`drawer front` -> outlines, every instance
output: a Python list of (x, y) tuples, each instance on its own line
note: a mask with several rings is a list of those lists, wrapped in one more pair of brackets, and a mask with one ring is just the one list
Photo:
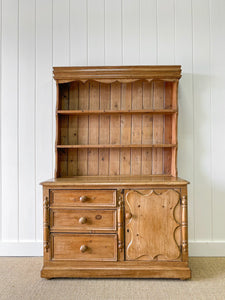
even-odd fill
[(68, 206), (75, 207), (79, 206), (83, 207), (94, 206), (104, 206), (115, 207), (116, 205), (116, 191), (114, 190), (51, 190), (50, 195), (50, 200), (51, 206)]
[(81, 231), (100, 230), (116, 230), (116, 210), (90, 209), (78, 209), (74, 210), (70, 209), (52, 209), (50, 213), (50, 222), (51, 230), (55, 231), (60, 230), (68, 230), (72, 231), (77, 230)]
[(51, 234), (52, 252), (52, 260), (66, 260), (89, 261), (117, 261), (117, 235), (115, 234), (61, 234)]

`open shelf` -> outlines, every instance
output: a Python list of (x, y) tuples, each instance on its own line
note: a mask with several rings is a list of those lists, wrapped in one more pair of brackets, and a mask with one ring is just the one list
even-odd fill
[(178, 146), (175, 144), (131, 144), (127, 145), (113, 144), (105, 144), (91, 145), (87, 144), (89, 145), (57, 145), (57, 148), (61, 149), (66, 148), (72, 149), (73, 148), (170, 148)]
[(172, 114), (177, 112), (177, 110), (175, 109), (152, 109), (146, 110), (148, 109), (145, 109), (141, 110), (58, 110), (57, 113), (61, 115), (82, 115), (101, 114), (106, 114), (110, 115), (121, 114)]
[(66, 83), (58, 83), (56, 119), (56, 127), (57, 131), (56, 140), (56, 177), (81, 176), (160, 175), (176, 175), (177, 135), (177, 87), (178, 81), (160, 80), (146, 81), (145, 79), (136, 81), (125, 78), (127, 82), (121, 82), (115, 81), (106, 83), (89, 80), (83, 82), (74, 80)]

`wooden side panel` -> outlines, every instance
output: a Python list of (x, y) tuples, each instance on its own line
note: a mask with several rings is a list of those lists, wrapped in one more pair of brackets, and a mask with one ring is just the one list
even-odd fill
[[(101, 144), (109, 144), (110, 142), (110, 116), (108, 115), (100, 115), (100, 119), (99, 142)], [(111, 105), (110, 104), (110, 97), (111, 89), (109, 84), (105, 84), (101, 83), (100, 86), (100, 109), (103, 110), (109, 110)], [(108, 175), (109, 173), (109, 149), (99, 149), (99, 175)]]
[[(84, 145), (88, 144), (88, 135), (89, 137), (88, 130), (88, 125), (89, 121), (88, 116), (79, 116), (78, 123), (78, 144), (84, 144)], [(82, 110), (88, 110), (89, 108), (89, 82), (88, 82), (84, 84), (83, 83), (79, 83), (79, 109)], [(78, 175), (87, 175), (87, 160), (88, 162), (87, 155), (87, 149), (78, 149)]]
[[(153, 142), (153, 116), (148, 114), (143, 114), (142, 125), (142, 144), (152, 144)], [(152, 149), (150, 148), (143, 148), (142, 151), (142, 174), (145, 175), (151, 175), (152, 173)], [(143, 109), (152, 109), (153, 105), (153, 83), (148, 83), (144, 82), (143, 85)]]
[(52, 260), (76, 260), (80, 261), (84, 260), (89, 261), (117, 261), (117, 234), (92, 234), (94, 235), (86, 234), (52, 234), (51, 238)]
[[(131, 139), (131, 143), (134, 144), (142, 144), (142, 119), (143, 119), (142, 115), (138, 114), (134, 114), (132, 116), (131, 133), (132, 131)], [(132, 84), (132, 110), (138, 110), (142, 109), (143, 105), (143, 85), (141, 81), (139, 81)], [(131, 174), (134, 175), (139, 175), (141, 174), (142, 164), (142, 152), (141, 148), (136, 148), (138, 149), (131, 149)]]
[[(58, 127), (57, 125), (58, 131), (58, 137), (59, 141), (58, 142), (63, 145), (67, 145), (69, 141), (68, 140), (68, 134), (69, 130), (68, 129), (69, 117), (67, 116), (61, 116), (59, 117), (58, 118)], [(69, 176), (68, 175), (68, 151), (64, 149), (60, 150), (58, 148), (58, 156), (58, 173), (59, 177)], [(68, 84), (60, 84), (59, 87), (59, 108), (60, 106), (62, 110), (68, 109), (69, 103), (69, 91)]]
[[(99, 116), (97, 115), (90, 115), (89, 118), (89, 144), (95, 144), (93, 145), (99, 144)], [(88, 151), (88, 175), (98, 175), (99, 173), (99, 164), (98, 153), (99, 153), (98, 149), (89, 148)], [(100, 97), (99, 90), (100, 86), (99, 83), (94, 82), (90, 82), (90, 102), (89, 106), (90, 110), (98, 110), (100, 105), (99, 101)]]
[[(153, 142), (154, 144), (158, 144), (163, 143), (164, 127), (164, 120), (163, 115), (154, 115), (153, 118)], [(152, 150), (152, 157), (153, 155), (152, 162), (152, 174), (163, 174), (163, 149), (161, 148), (156, 148)], [(164, 104), (164, 82), (160, 82), (158, 81), (154, 82), (154, 94), (153, 107), (156, 109), (163, 108)]]
[[(131, 115), (121, 115), (121, 143), (126, 144), (130, 144), (131, 142)], [(130, 149), (121, 149), (120, 164), (120, 174), (123, 175), (129, 175), (131, 172), (131, 153)], [(123, 82), (122, 86), (121, 110), (123, 110), (122, 109), (127, 110), (131, 109), (131, 83), (124, 84)]]
[[(181, 232), (180, 208), (179, 207), (180, 194), (174, 190), (160, 190), (156, 191), (152, 190), (131, 190), (125, 192), (126, 227), (126, 243), (125, 247), (126, 251), (126, 260), (181, 260), (181, 253), (180, 249), (181, 239), (181, 234), (177, 234), (177, 231)], [(177, 209), (179, 210), (177, 214)]]
[[(69, 116), (68, 127), (69, 125), (68, 132), (68, 144), (70, 145), (77, 144), (78, 128), (78, 117), (76, 116)], [(78, 82), (72, 82), (69, 87), (69, 108), (70, 110), (74, 110), (78, 109), (78, 104), (79, 86)], [(68, 149), (68, 176), (76, 176), (77, 174), (77, 162), (78, 164), (77, 157), (77, 150), (75, 149)]]
[[(177, 144), (177, 113), (174, 113), (172, 116), (172, 142), (173, 144)], [(177, 147), (176, 147), (172, 149), (172, 159), (171, 168), (171, 172), (173, 176), (177, 176)], [(178, 97), (178, 82), (174, 82), (173, 84), (172, 95), (172, 105), (173, 107), (177, 107)]]
[[(120, 122), (121, 116), (119, 115), (111, 115), (110, 120), (110, 144), (120, 144), (121, 133)], [(120, 150), (118, 149), (110, 149), (109, 173), (111, 175), (119, 175), (120, 173)], [(117, 82), (111, 84), (111, 110), (119, 110), (120, 108), (121, 96), (121, 84)]]
[[(165, 139), (164, 140), (165, 144), (171, 144), (172, 142), (172, 115), (165, 115), (164, 118), (164, 135)], [(164, 174), (171, 174), (172, 160), (172, 150), (168, 148), (164, 148), (163, 150), (164, 166), (163, 165), (164, 170)], [(165, 82), (165, 99), (164, 106), (167, 110), (168, 109), (172, 108), (172, 103), (173, 83), (169, 82)], [(175, 109), (176, 107), (177, 106), (173, 107)]]

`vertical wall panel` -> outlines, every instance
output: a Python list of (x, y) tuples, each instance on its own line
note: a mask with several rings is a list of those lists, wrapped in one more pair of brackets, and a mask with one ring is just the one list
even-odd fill
[(70, 64), (73, 65), (87, 65), (87, 58), (88, 52), (87, 54), (88, 49), (87, 42), (87, 1), (85, 0), (70, 0), (70, 51), (71, 59)]
[(145, 0), (140, 0), (140, 64), (146, 64), (153, 65), (157, 63), (157, 17), (156, 13), (157, 7), (157, 0), (151, 0), (153, 1)]
[[(52, 2), (53, 6), (53, 29), (52, 27), (53, 35), (53, 43), (52, 56), (53, 54), (52, 61), (53, 66), (66, 66), (70, 65), (70, 53), (71, 55), (70, 46), (70, 0), (60, 1), (62, 0), (55, 0)], [(52, 132), (52, 137), (55, 142), (56, 124), (55, 120), (56, 98), (56, 84), (53, 79), (53, 100), (52, 105), (53, 103), (52, 111), (53, 115)], [(53, 156), (53, 162), (55, 162), (55, 151), (54, 147), (55, 143), (53, 142), (53, 146), (52, 150)], [(55, 163), (52, 167), (55, 168)]]
[(193, 155), (193, 135), (194, 131), (193, 122), (193, 91), (192, 68), (192, 11), (191, 2), (188, 0), (176, 0), (175, 5), (176, 8), (175, 13), (175, 51), (176, 55), (175, 60), (175, 64), (181, 64), (182, 68), (182, 77), (179, 84), (179, 118), (178, 123), (179, 127), (178, 134), (178, 164), (179, 176), (190, 181), (192, 183), (188, 186), (189, 206), (189, 239), (194, 241), (194, 203), (193, 194), (194, 178), (193, 174), (194, 170)]
[(197, 1), (193, 1), (193, 60), (194, 98), (194, 175), (195, 223), (195, 239), (200, 240), (210, 240), (212, 236), (211, 233), (211, 152), (210, 154), (211, 146), (211, 119), (210, 78), (210, 36), (209, 1), (199, 0)]
[(99, 0), (91, 1), (93, 0), (88, 0), (88, 65), (104, 65), (105, 63), (105, 47), (104, 43), (105, 37), (105, 27), (104, 29), (105, 23), (105, 18), (104, 14), (105, 10), (104, 0)]
[[(0, 238), (3, 243), (7, 241), (42, 241), (42, 189), (39, 183), (53, 176), (55, 133), (55, 107), (56, 91), (52, 73), (52, 66), (85, 65), (181, 64), (183, 71), (179, 86), (178, 161), (179, 176), (188, 179), (191, 183), (189, 187), (189, 237), (195, 244), (204, 241), (218, 245), (215, 241), (220, 241), (225, 245), (224, 233), (225, 221), (224, 217), (225, 147), (223, 136), (225, 125), (224, 115), (225, 107), (224, 71), (225, 67), (225, 43), (223, 38), (225, 34), (225, 22), (224, 15), (225, 5), (223, 0), (170, 0), (166, 1), (162, 0), (63, 0), (0, 0), (1, 32), (0, 99), (0, 169)], [(113, 160), (111, 172), (117, 172)], [(128, 154), (127, 170), (130, 170), (130, 159)], [(130, 88), (126, 91), (131, 100)], [(121, 102), (126, 95), (121, 94)], [(113, 153), (117, 159), (119, 153)]]
[(224, 241), (225, 237), (224, 231), (225, 225), (225, 220), (224, 216), (225, 208), (225, 171), (225, 143), (224, 138), (225, 120), (224, 116), (225, 108), (225, 61), (224, 57), (225, 49), (225, 41), (223, 37), (225, 36), (225, 27), (224, 20), (225, 2), (222, 0), (217, 0), (213, 1), (211, 0), (211, 65), (211, 82), (212, 84), (211, 97), (212, 136), (211, 147), (212, 171), (212, 176), (211, 180), (213, 188), (212, 199), (212, 227), (213, 239), (216, 240)]
[(34, 124), (35, 126), (35, 54), (35, 0), (20, 0), (19, 5), (19, 87), (18, 92), (19, 100), (19, 195), (19, 239), (24, 240), (35, 239), (35, 157), (35, 137), (36, 139)]
[(1, 48), (2, 42), (2, 0), (0, 0), (0, 240), (1, 242), (2, 234), (2, 195), (2, 135), (2, 128), (1, 119), (2, 95), (2, 56), (2, 46)]
[(53, 164), (52, 150), (54, 147), (54, 142), (52, 134), (52, 125), (53, 121), (52, 104), (52, 54), (52, 0), (38, 0), (36, 6), (36, 240), (42, 240), (42, 188), (39, 183), (53, 176), (52, 168)]
[(121, 65), (122, 63), (122, 41), (121, 20), (121, 0), (115, 0), (113, 1), (109, 0), (105, 0), (105, 65)]
[(2, 145), (2, 196), (3, 200), (2, 205), (2, 240), (18, 240), (18, 183), (18, 103), (18, 0), (2, 0), (2, 79), (2, 94), (1, 117), (2, 133), (1, 137), (3, 142)]
[(158, 36), (157, 40), (158, 46), (158, 64), (166, 64), (164, 65), (170, 64), (174, 64), (174, 58), (175, 54), (174, 50), (174, 37), (175, 39), (174, 24), (175, 21), (174, 16), (174, 0), (166, 0), (168, 1), (161, 0), (157, 0), (157, 30)]
[(135, 65), (140, 63), (140, 8), (140, 4), (139, 0), (135, 0), (131, 1), (127, 0), (123, 0), (122, 15), (123, 13), (123, 22), (122, 26), (123, 34), (123, 64), (126, 65)]
[(70, 7), (69, 5), (70, 1), (68, 0), (60, 1), (62, 0), (54, 0), (53, 3), (53, 66), (66, 66), (70, 64), (70, 29), (69, 25), (70, 21), (70, 16), (69, 11)]

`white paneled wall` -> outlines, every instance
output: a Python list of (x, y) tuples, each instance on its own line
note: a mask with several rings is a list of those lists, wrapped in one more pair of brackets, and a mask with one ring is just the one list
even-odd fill
[(224, 140), (225, 122), (225, 17), (225, 0), (220, 0), (0, 0), (0, 54), (1, 58), (0, 71), (0, 112), (1, 116), (0, 133), (0, 255), (42, 255), (42, 192), (39, 183), (53, 176), (54, 166), (55, 114), (55, 86), (52, 77), (52, 66), (101, 65), (182, 64), (183, 74), (179, 87), (179, 136), (178, 169), (180, 177), (190, 180), (189, 193), (189, 235), (191, 255), (225, 255), (225, 144)]

